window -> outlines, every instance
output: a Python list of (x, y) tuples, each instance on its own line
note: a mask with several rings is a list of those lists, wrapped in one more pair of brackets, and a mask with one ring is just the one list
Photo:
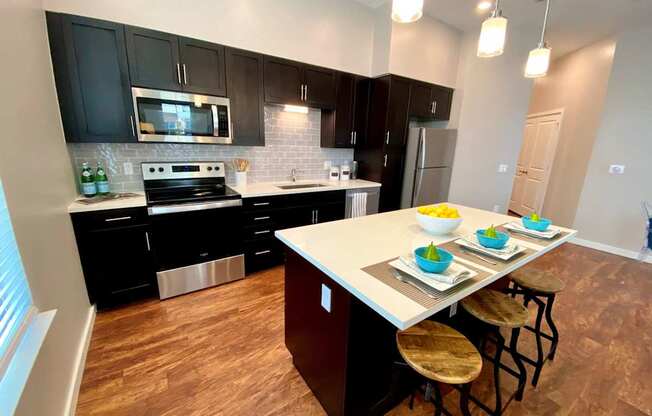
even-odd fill
[(15, 238), (2, 184), (0, 180), (0, 377), (4, 374), (12, 354), (25, 327), (27, 322), (35, 310), (32, 304), (32, 298)]

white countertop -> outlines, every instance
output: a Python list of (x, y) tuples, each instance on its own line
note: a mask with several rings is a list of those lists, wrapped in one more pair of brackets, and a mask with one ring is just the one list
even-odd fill
[[(339, 190), (358, 189), (381, 187), (380, 183), (357, 179), (356, 180), (340, 181), (316, 180), (302, 180), (294, 182), (264, 182), (248, 184), (244, 186), (237, 186), (229, 185), (232, 189), (241, 194), (243, 198), (301, 193)], [(302, 184), (321, 184), (326, 185), (312, 188), (286, 189), (279, 188), (278, 185), (300, 185)]]
[(415, 208), (277, 231), (274, 235), (356, 297), (400, 329), (408, 328), (518, 268), (569, 240), (575, 235), (577, 231), (557, 227), (571, 234), (558, 239), (545, 248), (530, 242), (519, 240), (520, 244), (535, 250), (534, 254), (523, 257), (501, 273), (490, 269), (481, 260), (469, 264), (492, 274), (491, 276), (463, 290), (432, 308), (427, 309), (379, 280), (371, 277), (360, 269), (410, 252), (415, 248), (426, 245), (431, 241), (438, 244), (453, 240), (461, 236), (470, 234), (481, 228), (513, 221), (514, 217), (448, 203), (458, 209), (464, 221), (457, 231), (448, 236), (433, 236), (424, 232), (416, 222)]
[(78, 213), (125, 208), (142, 207), (146, 206), (146, 200), (144, 192), (132, 192), (138, 196), (105, 201), (87, 205), (77, 201), (86, 197), (81, 196), (75, 201), (69, 205), (68, 210), (69, 213)]

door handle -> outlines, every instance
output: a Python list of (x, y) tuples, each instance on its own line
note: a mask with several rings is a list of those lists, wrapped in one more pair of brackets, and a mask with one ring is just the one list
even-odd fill
[(270, 202), (262, 202), (258, 203), (253, 203), (253, 206), (266, 206), (270, 205)]
[(431, 105), (430, 110), (431, 114), (434, 114), (434, 102), (435, 101), (431, 102)]
[(136, 136), (134, 120), (134, 117), (131, 115), (129, 116), (130, 120), (130, 124), (132, 132), (132, 136)]
[(183, 76), (184, 84), (186, 85), (188, 84), (187, 79), (187, 72), (185, 63), (183, 64), (182, 65), (183, 72)]
[(390, 134), (389, 129), (386, 133), (386, 144), (389, 144), (390, 140)]
[(147, 251), (151, 251), (150, 240), (149, 241), (149, 236), (147, 231), (145, 231), (145, 237), (146, 241)]
[(386, 154), (384, 156), (384, 160), (383, 165), (384, 167), (388, 167), (387, 166), (388, 155)]
[(303, 84), (301, 84), (300, 87), (300, 101), (303, 101)]
[(176, 66), (177, 74), (177, 78), (178, 82), (180, 85), (182, 84), (181, 77), (180, 63), (177, 63)]

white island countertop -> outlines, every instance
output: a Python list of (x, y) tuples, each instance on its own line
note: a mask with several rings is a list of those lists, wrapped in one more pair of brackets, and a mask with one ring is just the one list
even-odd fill
[[(253, 183), (242, 186), (229, 185), (232, 189), (241, 194), (243, 198), (301, 193), (359, 189), (372, 188), (377, 188), (381, 186), (381, 183), (358, 179), (353, 180), (343, 181), (315, 180), (299, 180), (295, 182), (286, 181)], [(291, 189), (282, 189), (278, 185), (303, 185), (305, 184), (319, 184), (324, 186)]]
[(458, 230), (448, 236), (432, 236), (422, 230), (416, 222), (415, 208), (332, 222), (276, 231), (275, 235), (284, 243), (357, 298), (400, 329), (405, 329), (442, 310), (456, 302), (569, 240), (577, 233), (573, 230), (557, 227), (568, 233), (545, 247), (530, 241), (519, 240), (518, 243), (534, 250), (533, 254), (523, 256), (501, 271), (491, 270), (492, 266), (481, 261), (473, 262), (459, 261), (490, 273), (489, 277), (463, 289), (433, 307), (428, 309), (360, 269), (409, 253), (415, 248), (426, 245), (432, 241), (436, 244), (441, 244), (472, 233), (491, 224), (499, 225), (519, 219), (488, 211), (451, 204), (447, 204), (458, 209), (464, 221)]

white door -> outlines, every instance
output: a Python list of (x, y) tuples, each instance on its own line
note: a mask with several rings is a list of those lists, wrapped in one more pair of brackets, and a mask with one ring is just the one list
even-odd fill
[(524, 139), (517, 163), (509, 209), (520, 215), (528, 215), (533, 212), (541, 213), (548, 182), (557, 144), (562, 115), (561, 111), (539, 115), (528, 116), (524, 131)]

